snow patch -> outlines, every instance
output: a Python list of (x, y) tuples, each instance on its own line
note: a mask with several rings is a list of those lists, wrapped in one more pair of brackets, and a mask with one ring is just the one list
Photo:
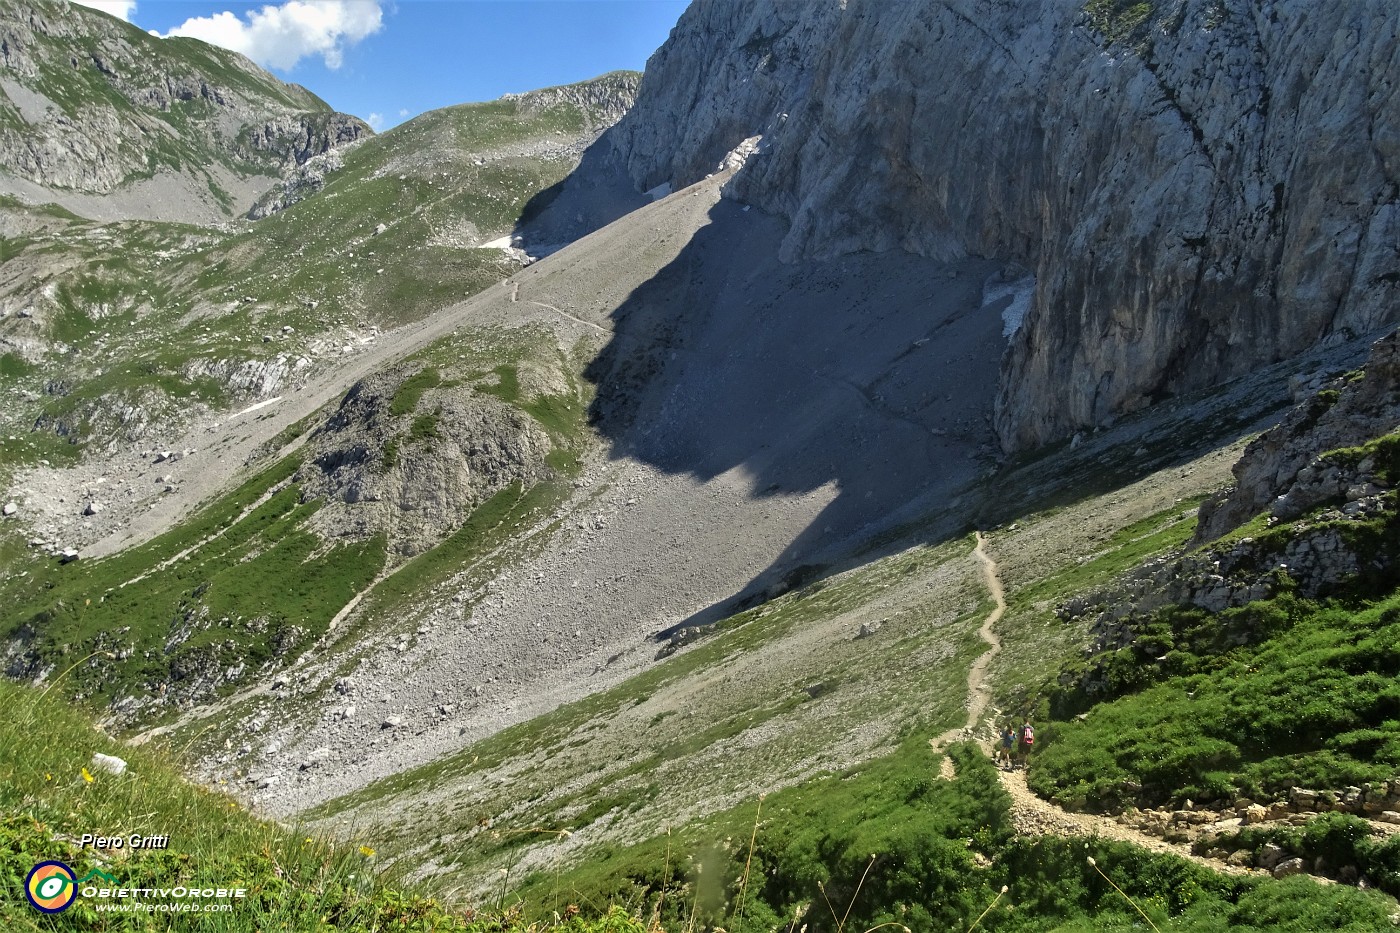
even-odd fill
[(737, 171), (743, 167), (751, 156), (761, 151), (763, 135), (756, 135), (743, 140), (740, 144), (730, 151), (716, 168), (715, 172), (730, 172)]
[(645, 192), (646, 196), (650, 197), (652, 201), (657, 201), (672, 194), (672, 184), (668, 181), (660, 184)]
[(982, 305), (984, 309), (1004, 302), (1001, 311), (1003, 326), (1002, 336), (1009, 340), (1018, 331), (1030, 309), (1036, 283), (1035, 276), (1029, 273), (1017, 275), (1010, 270), (1005, 270), (988, 279), (983, 287)]
[(244, 409), (229, 416), (229, 420), (253, 412), (280, 402), (283, 397), (279, 395), (275, 397), (256, 403)]

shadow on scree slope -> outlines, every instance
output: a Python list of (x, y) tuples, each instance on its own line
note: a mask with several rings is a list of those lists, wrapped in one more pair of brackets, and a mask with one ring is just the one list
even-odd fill
[(915, 525), (926, 543), (1015, 519), (1032, 511), (1108, 492), (1263, 429), (1291, 404), (1288, 379), (1294, 372), (1343, 371), (1363, 359), (1371, 337), (1313, 350), (1222, 386), (1177, 398), (1128, 417), (1076, 453), (1064, 444), (1018, 456), (987, 483), (976, 482), (989, 466), (995, 443), (989, 419), (1004, 347), (1001, 314), (1007, 300), (983, 306), (983, 285), (1004, 266), (982, 258), (944, 264), (896, 250), (784, 265), (775, 258), (785, 229), (782, 220), (722, 199), (674, 261), (636, 289), (613, 312), (614, 336), (584, 372), (597, 389), (589, 420), (612, 445), (612, 454), (705, 482), (738, 468), (747, 484), (760, 522), (764, 497), (807, 493), (831, 484), (837, 494), (803, 532), (737, 593), (656, 634), (663, 640), (681, 629), (705, 625), (848, 565), (889, 533)]
[(1001, 305), (982, 307), (982, 286), (1001, 264), (985, 260), (940, 263), (901, 252), (857, 254), (833, 260), (785, 265), (776, 260), (783, 222), (730, 201), (720, 201), (675, 261), (631, 293), (613, 313), (615, 335), (584, 373), (598, 389), (589, 420), (612, 443), (614, 458), (631, 457), (667, 472), (689, 474), (702, 482), (740, 468), (755, 500), (757, 521), (763, 497), (807, 493), (833, 483), (836, 496), (775, 562), (735, 595), (659, 634), (717, 621), (740, 607), (821, 576), (827, 566), (903, 515), (935, 505), (983, 471), (993, 440), (988, 421), (1003, 347)]

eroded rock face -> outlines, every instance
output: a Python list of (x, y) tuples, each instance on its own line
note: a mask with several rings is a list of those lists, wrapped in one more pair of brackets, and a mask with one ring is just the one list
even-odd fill
[(639, 189), (685, 184), (707, 174), (742, 140), (761, 133), (764, 147), (732, 182), (730, 193), (791, 220), (783, 252), (789, 258), (900, 248), (943, 259), (975, 254), (1014, 261), (1036, 270), (1034, 305), (1005, 359), (995, 424), (1004, 448), (1031, 447), (1145, 406), (1158, 398), (1211, 385), (1333, 337), (1362, 335), (1397, 319), (1400, 278), (1400, 67), (1399, 10), (1386, 0), (1338, 4), (1196, 0), (1159, 5), (1150, 20), (1109, 39), (1078, 2), (783, 2), (693, 4), (649, 63), (636, 106), (609, 136)]
[(563, 104), (575, 106), (584, 122), (584, 131), (600, 131), (615, 124), (634, 103), (642, 75), (635, 72), (621, 71), (607, 74), (589, 81), (515, 94), (505, 94), (502, 99), (518, 101), (524, 113), (541, 112)]
[(426, 390), (411, 411), (394, 413), (394, 398), (414, 369), (401, 367), (358, 382), (347, 394), (337, 412), (309, 439), (306, 461), (297, 474), (304, 500), (323, 499), (328, 503), (313, 518), (318, 530), (327, 537), (365, 538), (385, 533), (391, 550), (403, 555), (419, 554), (462, 525), (475, 507), (515, 481), (527, 486), (551, 474), (544, 458), (551, 448), (547, 433), (531, 418), (510, 405), (461, 385), (438, 386)]

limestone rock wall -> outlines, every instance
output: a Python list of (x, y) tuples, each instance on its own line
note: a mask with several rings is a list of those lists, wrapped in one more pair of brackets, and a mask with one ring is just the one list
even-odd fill
[(762, 133), (763, 147), (733, 182), (729, 192), (792, 221), (783, 249), (787, 259), (899, 248), (941, 258), (975, 255), (1005, 259), (1035, 270), (1037, 294), (1005, 357), (995, 423), (1007, 450), (1038, 445), (1178, 393), (1211, 385), (1333, 337), (1363, 334), (1400, 318), (1400, 7), (1386, 0), (1320, 4), (1305, 0), (1157, 0), (1141, 24), (1094, 20), (1078, 1), (1056, 0), (1008, 4), (989, 0), (844, 0), (715, 2), (693, 4), (648, 65), (636, 105), (609, 136), (638, 188), (686, 184), (709, 172), (740, 140)]
[(570, 105), (577, 108), (588, 130), (599, 131), (615, 124), (634, 103), (640, 82), (641, 74), (629, 71), (616, 71), (585, 82), (535, 90), (519, 94), (506, 94), (503, 99), (519, 101), (522, 111), (529, 113), (542, 112), (562, 105)]

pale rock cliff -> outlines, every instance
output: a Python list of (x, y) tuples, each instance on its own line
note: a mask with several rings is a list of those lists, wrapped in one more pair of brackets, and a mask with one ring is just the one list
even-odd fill
[(535, 90), (519, 94), (505, 94), (502, 99), (517, 101), (524, 114), (538, 113), (565, 105), (575, 107), (585, 122), (585, 129), (597, 132), (610, 127), (620, 120), (634, 103), (641, 78), (640, 73), (628, 71), (615, 71), (584, 82)]
[(943, 259), (969, 255), (999, 258), (1035, 271), (1035, 299), (1004, 360), (995, 424), (1007, 450), (1039, 445), (1171, 396), (1220, 382), (1327, 340), (1368, 333), (1400, 317), (1400, 8), (1388, 0), (1320, 4), (1305, 0), (1166, 0), (1093, 16), (1069, 0), (1006, 4), (989, 0), (730, 2), (693, 3), (648, 65), (637, 103), (607, 140), (639, 189), (686, 184), (708, 173), (743, 139), (762, 134), (764, 147), (732, 182), (728, 193), (790, 220), (782, 254), (789, 259), (898, 248)]

